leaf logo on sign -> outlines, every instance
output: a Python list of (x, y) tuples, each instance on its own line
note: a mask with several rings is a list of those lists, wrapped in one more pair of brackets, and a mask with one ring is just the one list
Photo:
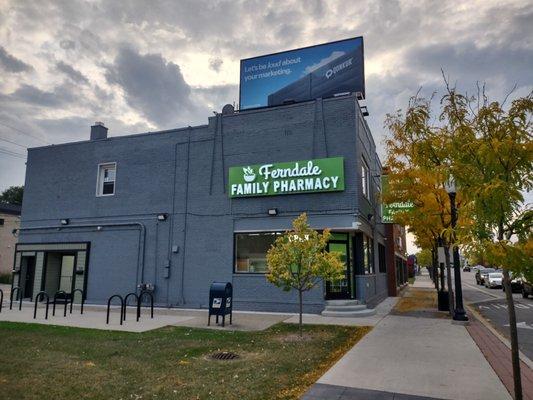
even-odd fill
[(251, 167), (248, 166), (243, 168), (244, 176), (243, 176), (245, 181), (248, 182), (252, 182), (255, 180), (256, 176), (256, 175)]

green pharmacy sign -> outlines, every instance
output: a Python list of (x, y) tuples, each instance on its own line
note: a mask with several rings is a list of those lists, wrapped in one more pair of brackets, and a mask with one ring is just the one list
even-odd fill
[[(382, 223), (389, 224), (394, 223), (394, 215), (399, 212), (410, 211), (414, 209), (414, 204), (410, 201), (399, 201), (386, 204), (382, 202)], [(383, 193), (388, 193), (388, 176), (383, 174), (381, 178), (382, 184), (382, 189)]]
[(286, 162), (234, 167), (229, 167), (229, 184), (228, 191), (231, 198), (241, 197), (264, 196), (306, 193), (344, 191), (344, 159), (340, 157), (331, 158)]

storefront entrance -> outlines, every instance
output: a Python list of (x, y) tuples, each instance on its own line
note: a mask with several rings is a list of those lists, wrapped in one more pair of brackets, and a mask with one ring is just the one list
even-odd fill
[(345, 278), (335, 283), (330, 282), (326, 282), (326, 300), (339, 299), (348, 299), (352, 298), (352, 278), (351, 280), (352, 273), (350, 259), (349, 234), (333, 233), (328, 245), (328, 251), (333, 252), (337, 252), (341, 254), (341, 260), (344, 264), (345, 268)]
[(33, 298), (33, 291), (35, 271), (35, 256), (23, 256), (21, 262), (21, 275), (23, 280), (23, 284), (22, 288), (23, 292), (23, 298)]

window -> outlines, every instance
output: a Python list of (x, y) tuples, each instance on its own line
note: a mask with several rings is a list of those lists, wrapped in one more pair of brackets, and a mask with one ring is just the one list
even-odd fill
[(267, 269), (266, 254), (276, 239), (282, 233), (276, 232), (267, 232), (263, 233), (239, 233), (235, 235), (235, 273), (266, 273)]
[(115, 191), (116, 167), (116, 163), (108, 163), (106, 164), (100, 164), (98, 170), (97, 196), (105, 196), (114, 195)]
[(375, 272), (373, 260), (373, 239), (363, 234), (363, 258), (365, 274), (374, 274)]
[(379, 272), (382, 273), (387, 273), (386, 269), (385, 250), (385, 246), (381, 244), (378, 244), (378, 248), (379, 268)]
[(0, 226), (4, 226), (5, 220), (1, 218), (0, 219)]
[(362, 157), (361, 162), (361, 176), (362, 192), (364, 196), (368, 198), (369, 196), (369, 180), (370, 178), (369, 173), (370, 173), (368, 165), (364, 159)]

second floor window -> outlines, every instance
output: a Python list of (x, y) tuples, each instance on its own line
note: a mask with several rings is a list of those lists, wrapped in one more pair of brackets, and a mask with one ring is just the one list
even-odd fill
[(361, 174), (362, 192), (365, 197), (369, 198), (369, 182), (370, 178), (369, 173), (370, 173), (368, 165), (364, 159), (361, 159)]
[(116, 163), (108, 163), (99, 165), (98, 173), (97, 196), (105, 196), (114, 195), (115, 191), (116, 169)]

